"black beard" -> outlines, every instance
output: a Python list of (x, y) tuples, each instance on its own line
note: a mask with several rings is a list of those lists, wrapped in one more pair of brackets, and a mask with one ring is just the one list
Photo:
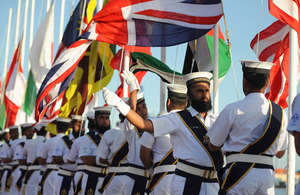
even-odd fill
[(99, 133), (103, 134), (108, 130), (110, 129), (110, 125), (108, 126), (100, 126), (96, 124), (96, 131)]
[(192, 98), (193, 99), (189, 99), (191, 100), (191, 104), (194, 109), (200, 113), (208, 112), (208, 111), (212, 109), (211, 99), (210, 99), (206, 102), (202, 100), (196, 100)]
[(75, 138), (77, 138), (84, 135), (84, 133), (82, 133), (79, 131), (77, 132), (73, 131), (72, 133)]

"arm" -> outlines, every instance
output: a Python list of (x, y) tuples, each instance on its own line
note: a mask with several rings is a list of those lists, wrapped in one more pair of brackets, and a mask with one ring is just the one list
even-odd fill
[(7, 163), (12, 162), (12, 158), (2, 158), (2, 162), (5, 163)]
[(82, 160), (84, 164), (93, 166), (96, 165), (96, 156), (82, 156), (81, 159)]
[(107, 159), (100, 158), (99, 161), (101, 164), (109, 164), (109, 161), (108, 163)]
[(300, 132), (295, 131), (294, 133), (295, 147), (297, 153), (300, 157)]
[(285, 152), (285, 150), (281, 151), (277, 151), (276, 153), (276, 157), (280, 159), (281, 158), (284, 156)]
[(218, 147), (214, 145), (211, 143), (209, 143), (209, 149), (212, 151), (216, 151), (220, 149), (222, 147)]
[(46, 159), (41, 157), (38, 157), (39, 166), (40, 165), (45, 165), (46, 163)]
[(27, 163), (27, 159), (18, 159), (19, 166), (20, 165), (26, 165)]
[(153, 162), (150, 154), (151, 153), (151, 149), (147, 148), (142, 145), (141, 144), (140, 153), (140, 158), (142, 162), (146, 169), (149, 169), (153, 166)]
[(54, 158), (52, 160), (54, 164), (65, 164), (62, 156), (55, 156), (51, 157)]

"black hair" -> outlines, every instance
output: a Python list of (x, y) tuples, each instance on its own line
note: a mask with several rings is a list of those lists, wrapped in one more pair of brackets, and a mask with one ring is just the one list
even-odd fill
[(269, 75), (265, 74), (253, 73), (243, 73), (243, 75), (245, 79), (248, 83), (252, 89), (261, 89), (266, 86)]
[(59, 122), (57, 122), (57, 132), (66, 132), (67, 131), (69, 127), (69, 123)]
[(47, 132), (45, 128), (47, 127), (43, 126), (40, 130), (36, 131), (36, 134), (39, 136), (45, 136)]

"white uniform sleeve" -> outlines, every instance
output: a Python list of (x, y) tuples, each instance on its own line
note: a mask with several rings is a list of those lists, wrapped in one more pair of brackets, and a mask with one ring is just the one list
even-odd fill
[(170, 113), (168, 114), (159, 116), (159, 117), (152, 118), (148, 119), (151, 120), (152, 123), (154, 128), (154, 137), (163, 136), (161, 135), (171, 134), (179, 132), (179, 129), (177, 125), (176, 125), (178, 122), (178, 120), (181, 120), (177, 114), (175, 113)]
[(149, 132), (144, 132), (142, 136), (139, 140), (139, 143), (145, 147), (149, 149), (153, 149), (155, 139), (153, 134), (147, 133)]
[(132, 134), (135, 126), (130, 123), (127, 119), (125, 119), (124, 124), (122, 128), (126, 137), (127, 137), (131, 136), (129, 135)]
[(64, 143), (65, 142), (61, 139), (59, 139), (55, 145), (52, 156), (63, 156), (63, 149), (65, 148)]
[(19, 144), (18, 144), (15, 149), (14, 152), (13, 160), (24, 159), (23, 154), (23, 147)]
[(278, 144), (277, 151), (282, 151), (287, 149), (288, 144), (288, 140), (287, 125), (288, 119), (286, 114), (283, 110), (283, 122), (281, 132), (280, 132)]
[(104, 134), (98, 146), (96, 154), (97, 154), (96, 156), (96, 160), (100, 158), (104, 159), (108, 159), (108, 157), (110, 153), (110, 147), (108, 141), (107, 133), (104, 133)]
[(67, 159), (73, 162), (75, 162), (77, 158), (78, 142), (79, 142), (78, 140), (80, 139), (76, 139), (72, 145), (71, 149), (67, 157)]
[(47, 147), (49, 140), (49, 138), (42, 146), (40, 151), (38, 155), (38, 157), (43, 157), (41, 158), (47, 159), (48, 155), (47, 151)]
[(296, 131), (300, 132), (300, 92), (295, 98), (292, 104), (292, 116), (288, 124), (288, 125), (287, 129), (289, 133), (294, 134), (294, 131)]
[(218, 117), (209, 130), (208, 129), (207, 136), (209, 137), (210, 143), (211, 143), (215, 146), (220, 147), (224, 144), (229, 134), (231, 128), (230, 124), (232, 124), (229, 120), (229, 116), (230, 114), (225, 107)]
[(10, 158), (10, 150), (7, 144), (5, 144), (1, 147), (0, 154), (0, 158)]
[(93, 144), (89, 142), (89, 137), (88, 139), (87, 135), (84, 135), (84, 136), (81, 140), (79, 147), (79, 151), (78, 156), (79, 158), (83, 156), (87, 156), (91, 155), (90, 144)]
[(23, 156), (27, 157), (28, 155), (28, 144), (29, 146), (28, 142), (25, 142), (25, 144), (23, 150)]

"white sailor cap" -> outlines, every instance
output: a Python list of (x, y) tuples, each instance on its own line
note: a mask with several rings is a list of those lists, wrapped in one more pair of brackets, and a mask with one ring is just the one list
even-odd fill
[(101, 107), (95, 107), (94, 110), (95, 111), (95, 115), (102, 114), (109, 114), (110, 115), (112, 108), (112, 107), (107, 106), (103, 106)]
[(137, 94), (137, 105), (143, 102), (145, 102), (144, 95), (142, 94), (144, 94), (142, 91), (141, 93)]
[(2, 136), (4, 133), (9, 133), (9, 129), (7, 128), (6, 128), (2, 130), (1, 132)]
[(244, 73), (253, 73), (269, 75), (271, 69), (274, 64), (274, 63), (269, 62), (265, 62), (250, 60), (241, 60), (242, 69)]
[(84, 122), (86, 118), (84, 116), (78, 115), (71, 115), (72, 119), (72, 121), (76, 121), (81, 122), (83, 121)]
[(207, 72), (193, 72), (188, 74), (187, 74), (182, 78), (185, 80), (187, 87), (188, 87), (193, 84), (201, 82), (205, 82), (209, 84), (210, 84), (210, 80), (211, 80), (213, 75), (211, 74), (213, 73)]
[(31, 127), (35, 124), (33, 123), (23, 123), (25, 124), (21, 124), (21, 128), (24, 128)]
[(8, 127), (9, 129), (10, 130), (15, 129), (19, 129), (19, 126), (17, 125), (12, 126)]
[(187, 87), (185, 85), (175, 84), (167, 84), (168, 94), (168, 96), (173, 96), (181, 98), (187, 98)]
[(88, 119), (95, 119), (95, 114), (94, 110), (92, 110), (88, 112), (86, 116), (87, 116)]
[(71, 121), (71, 119), (67, 118), (57, 118), (56, 121), (62, 123), (70, 123)]
[(34, 125), (34, 129), (38, 130), (38, 131), (42, 129), (42, 127), (46, 127), (47, 125), (47, 123), (37, 123)]

